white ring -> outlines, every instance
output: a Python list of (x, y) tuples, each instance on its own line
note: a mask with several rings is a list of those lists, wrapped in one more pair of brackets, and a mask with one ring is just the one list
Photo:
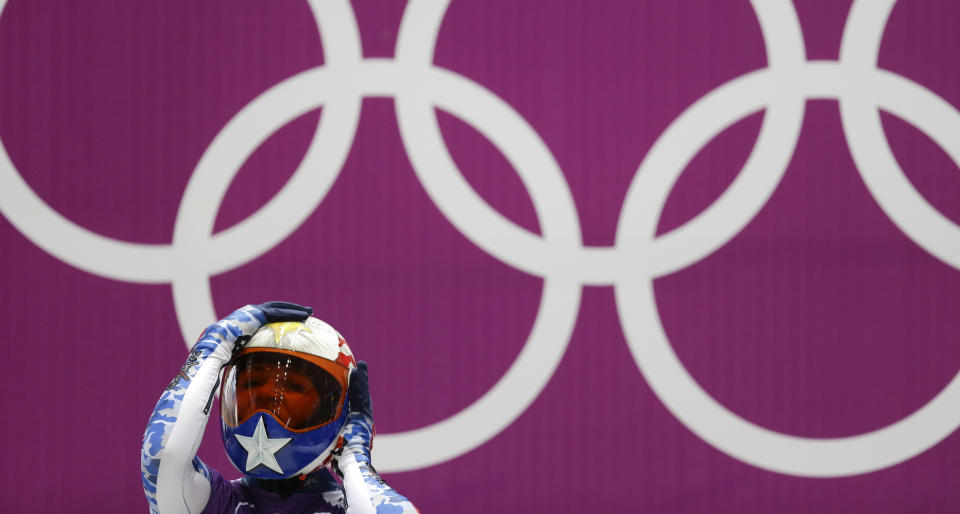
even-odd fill
[[(418, 87), (402, 87), (397, 93), (396, 108), (401, 137), (417, 175), (432, 200), (458, 230), (491, 255), (519, 269), (542, 276), (544, 283), (540, 308), (529, 337), (518, 357), (498, 383), (469, 407), (440, 422), (408, 432), (377, 436), (376, 457), (385, 470), (411, 470), (443, 462), (474, 449), (510, 425), (538, 396), (562, 359), (576, 320), (581, 291), (580, 283), (560, 267), (545, 269), (551, 260), (561, 260), (573, 252), (562, 253), (562, 247), (580, 247), (580, 230), (571, 193), (549, 149), (519, 114), (493, 94), (447, 70), (416, 66), (410, 82)], [(461, 175), (444, 144), (434, 109), (438, 107), (470, 123), (505, 155), (528, 188), (544, 236), (539, 237), (507, 220), (482, 200)], [(424, 34), (436, 35), (446, 4), (427, 4), (413, 0), (407, 8), (398, 39), (398, 48), (419, 48), (431, 54), (435, 40), (422, 39)], [(430, 21), (437, 23), (432, 31), (421, 26)], [(412, 38), (420, 38), (418, 43), (407, 43)]]
[[(143, 244), (117, 240), (97, 234), (66, 219), (44, 202), (29, 186), (14, 166), (1, 140), (0, 143), (0, 212), (27, 238), (45, 251), (71, 266), (108, 278), (141, 283), (166, 283), (173, 277), (172, 262), (173, 251), (170, 245)], [(0, 0), (0, 17), (7, 1)]]
[[(252, 260), (278, 244), (296, 230), (320, 204), (337, 176), (351, 147), (359, 119), (361, 98), (344, 73), (334, 74), (335, 70), (356, 66), (360, 53), (359, 33), (350, 5), (343, 0), (310, 3), (320, 28), (327, 29), (339, 38), (335, 42), (328, 33), (321, 33), (326, 57), (333, 59), (332, 68), (320, 67), (296, 75), (262, 93), (229, 121), (203, 154), (189, 182), (178, 210), (173, 239), (176, 259), (172, 284), (174, 303), (184, 341), (190, 346), (195, 335), (216, 319), (209, 279), (212, 274), (227, 271)], [(247, 157), (274, 132), (297, 117), (323, 105), (325, 109), (306, 155), (291, 178), (276, 195), (256, 212), (238, 224), (211, 238), (216, 216), (229, 185)]]
[[(648, 192), (635, 187), (623, 209), (617, 243), (634, 252), (652, 252), (652, 264), (641, 279), (625, 279), (616, 286), (618, 310), (632, 354), (657, 396), (682, 423), (711, 445), (740, 460), (771, 471), (810, 477), (846, 476), (878, 470), (903, 461), (933, 446), (960, 426), (960, 373), (926, 405), (900, 421), (868, 433), (842, 438), (803, 438), (765, 429), (730, 412), (701, 388), (679, 361), (664, 332), (654, 299), (653, 278), (701, 259), (708, 252), (691, 244), (636, 243), (631, 237), (653, 237), (662, 206), (676, 175), (670, 175), (656, 184), (660, 189)], [(907, 79), (873, 68), (882, 30), (892, 5), (859, 1), (853, 7), (844, 36), (845, 60), (840, 64), (806, 63), (802, 69), (788, 71), (788, 83), (800, 88), (803, 96), (840, 98), (845, 129), (858, 169), (882, 208), (908, 236), (943, 261), (959, 269), (957, 229), (918, 195), (897, 167), (882, 132), (877, 111), (878, 104), (914, 124), (940, 144), (960, 166), (960, 146), (954, 135), (960, 133), (960, 115), (944, 101)], [(665, 159), (674, 167), (662, 174), (678, 173), (690, 158), (677, 158), (684, 139), (691, 138), (698, 150), (704, 143), (701, 137), (688, 134), (700, 127), (683, 122), (719, 99), (724, 89), (741, 90), (736, 107), (745, 115), (756, 109), (755, 102), (772, 89), (759, 85), (764, 73), (742, 77), (707, 95), (672, 125), (647, 157), (653, 161), (661, 144), (672, 150)], [(729, 228), (743, 223), (717, 223), (717, 230), (725, 240), (733, 236)], [(873, 36), (872, 47), (850, 39), (852, 35)], [(709, 218), (718, 201), (689, 225), (694, 225), (701, 218)], [(779, 177), (786, 162), (777, 158), (774, 174)], [(736, 120), (714, 117), (711, 121), (726, 126)], [(643, 223), (642, 231), (632, 230), (631, 223)], [(704, 246), (710, 251), (716, 247), (715, 240)], [(645, 202), (639, 195), (655, 195)], [(760, 136), (755, 152), (763, 147)], [(710, 231), (704, 231), (702, 241), (707, 239)], [(854, 61), (872, 57), (872, 62)], [(713, 135), (721, 129), (711, 126)]]

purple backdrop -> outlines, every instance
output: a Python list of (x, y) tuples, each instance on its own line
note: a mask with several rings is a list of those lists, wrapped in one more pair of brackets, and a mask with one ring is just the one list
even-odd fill
[[(717, 402), (751, 423), (791, 436), (832, 439), (876, 431), (906, 417), (938, 395), (960, 370), (960, 271), (907, 237), (880, 208), (856, 170), (836, 99), (810, 99), (785, 177), (756, 216), (728, 242), (705, 258), (655, 280), (656, 303), (665, 333), (684, 367)], [(9, 0), (0, 17), (0, 139), (15, 169), (42, 200), (69, 221), (99, 235), (131, 243), (170, 245), (181, 198), (201, 156), (227, 122), (265, 89), (325, 62), (317, 27), (305, 2), (68, 2)], [(365, 93), (359, 125), (343, 169), (321, 204), (290, 237), (253, 260), (211, 277), (217, 316), (243, 304), (279, 298), (306, 303), (346, 336), (358, 357), (369, 361), (379, 434), (416, 430), (457, 414), (496, 385), (520, 353), (537, 319), (544, 279), (501, 262), (461, 233), (427, 195), (401, 139), (392, 95)], [(705, 441), (668, 410), (639, 370), (624, 334), (613, 285), (586, 282), (569, 344), (545, 388), (520, 416), (477, 448), (433, 466), (385, 475), (424, 512), (960, 512), (960, 492), (953, 479), (960, 456), (959, 420), (944, 419), (946, 437), (916, 456), (833, 478), (762, 469)], [(443, 18), (433, 62), (486, 88), (522, 116), (552, 152), (572, 193), (585, 247), (612, 247), (625, 197), (639, 165), (667, 128), (694, 102), (734, 78), (769, 66), (759, 20), (749, 2), (684, 2), (454, 0)], [(169, 281), (117, 281), (68, 264), (37, 246), (10, 219), (8, 197), (0, 221), (0, 312), (4, 312), (7, 416), (0, 433), (6, 444), (0, 476), (2, 512), (130, 512), (147, 508), (140, 484), (138, 452), (148, 414), (187, 354)], [(883, 35), (878, 66), (918, 83), (956, 108), (960, 103), (958, 4), (942, 0), (896, 4)], [(693, 158), (667, 199), (656, 233), (664, 235), (690, 222), (732, 184), (758, 137), (765, 114), (757, 111), (726, 129)], [(528, 190), (504, 155), (467, 120), (440, 111), (439, 125), (450, 154), (470, 185), (502, 216), (533, 233), (543, 232)], [(277, 193), (302, 160), (324, 111), (316, 108), (276, 131), (242, 166), (216, 216), (215, 232), (239, 224)], [(960, 222), (960, 173), (948, 154), (917, 127), (883, 112), (882, 125), (896, 160), (920, 195), (956, 227)], [(795, 3), (809, 60), (837, 60), (850, 1), (799, 0)], [(365, 58), (393, 58), (404, 1), (353, 2)], [(212, 420), (199, 454), (207, 463), (233, 476)]]

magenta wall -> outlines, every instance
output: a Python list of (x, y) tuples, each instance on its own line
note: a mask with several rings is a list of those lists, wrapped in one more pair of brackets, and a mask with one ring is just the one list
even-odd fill
[[(390, 1), (250, 2), (66, 2), (9, 0), (0, 14), (0, 308), (4, 314), (6, 414), (0, 504), (2, 512), (128, 512), (146, 509), (139, 476), (139, 441), (153, 405), (186, 356), (185, 340), (237, 306), (275, 298), (306, 303), (346, 336), (358, 357), (369, 360), (378, 431), (375, 465), (425, 512), (957, 512), (960, 411), (960, 72), (956, 66), (960, 9), (955, 2), (830, 1), (683, 2), (455, 0), (449, 4)], [(233, 476), (213, 420), (199, 452), (205, 461)]]

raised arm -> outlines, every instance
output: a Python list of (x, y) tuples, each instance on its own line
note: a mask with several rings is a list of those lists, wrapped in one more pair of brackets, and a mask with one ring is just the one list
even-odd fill
[(207, 328), (192, 349), (185, 363), (162, 394), (150, 418), (144, 435), (141, 456), (142, 483), (152, 513), (198, 513), (205, 507), (210, 495), (210, 470), (195, 456), (207, 422), (222, 366), (229, 361), (238, 338), (251, 335), (264, 323), (305, 318), (310, 312), (301, 307), (281, 302), (270, 302), (263, 304), (245, 306)]
[(335, 469), (342, 479), (347, 505), (347, 514), (374, 514), (378, 512), (388, 512), (398, 514), (420, 513), (418, 509), (405, 497), (386, 484), (373, 467), (371, 460), (372, 441), (375, 433), (368, 385), (367, 364), (361, 360), (351, 378), (349, 394), (351, 410), (344, 434), (345, 445), (335, 455)]

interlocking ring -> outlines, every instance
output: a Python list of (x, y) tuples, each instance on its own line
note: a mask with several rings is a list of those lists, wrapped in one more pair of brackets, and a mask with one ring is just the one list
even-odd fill
[[(726, 82), (694, 103), (666, 128), (640, 165), (623, 204), (614, 247), (584, 247), (572, 195), (554, 156), (532, 127), (509, 105), (481, 85), (432, 64), (435, 43), (449, 0), (410, 0), (403, 15), (394, 59), (362, 58), (359, 31), (348, 0), (309, 0), (324, 44), (325, 65), (296, 75), (263, 92), (229, 121), (202, 155), (181, 201), (171, 245), (151, 245), (119, 241), (95, 234), (62, 217), (42, 201), (22, 179), (0, 143), (0, 210), (29, 240), (68, 264), (105, 277), (139, 283), (172, 283), (177, 315), (185, 341), (215, 319), (209, 276), (236, 268), (266, 253), (295, 231), (322, 201), (341, 168), (354, 139), (363, 96), (393, 97), (402, 140), (417, 176), (433, 202), (463, 235), (499, 261), (544, 279), (543, 296), (529, 339), (505, 375), (476, 402), (443, 421), (407, 432), (378, 436), (377, 465), (385, 471), (411, 470), (450, 460), (486, 442), (514, 421), (538, 396), (561, 360), (574, 328), (583, 285), (613, 285), (627, 343), (641, 372), (669, 411), (702, 439), (732, 457), (770, 471), (810, 477), (843, 476), (873, 471), (897, 464), (933, 446), (960, 426), (960, 374), (918, 411), (880, 430), (843, 438), (800, 438), (760, 427), (730, 412), (701, 388), (679, 360), (665, 335), (656, 306), (652, 280), (698, 262), (728, 242), (760, 211), (778, 185), (795, 151), (807, 99), (836, 99), (840, 102), (842, 123), (856, 166), (873, 197), (898, 228), (930, 254), (960, 271), (960, 228), (927, 203), (900, 171), (882, 131), (878, 108), (891, 112), (928, 134), (960, 167), (960, 115), (948, 102), (915, 82), (875, 67), (882, 35), (895, 0), (856, 0), (846, 23), (839, 61), (807, 61), (799, 21), (790, 0), (751, 0), (763, 34), (770, 66)], [(227, 189), (244, 160), (274, 132), (300, 115), (323, 106), (324, 113), (302, 164), (273, 199), (239, 224), (213, 236), (214, 220)], [(759, 137), (741, 172), (717, 200), (686, 224), (658, 237), (655, 230), (666, 200), (685, 165), (722, 130), (748, 115), (766, 109)], [(435, 109), (442, 109), (470, 124), (502, 151), (529, 191), (543, 234), (532, 233), (500, 215), (473, 190), (457, 169), (441, 137)]]

